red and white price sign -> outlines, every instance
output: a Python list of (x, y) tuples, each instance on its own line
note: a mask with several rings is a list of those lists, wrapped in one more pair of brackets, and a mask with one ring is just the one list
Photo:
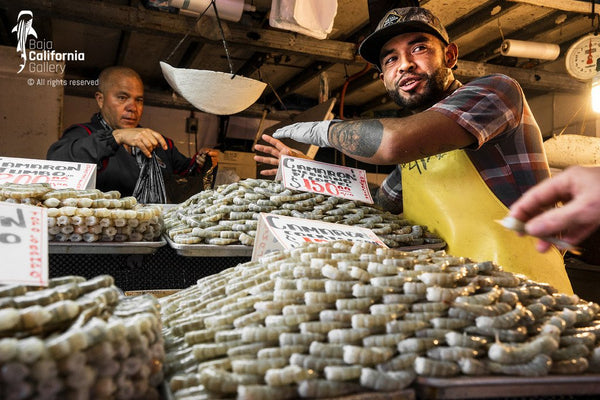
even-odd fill
[(345, 240), (355, 242), (368, 242), (383, 247), (387, 247), (373, 231), (367, 228), (292, 217), (266, 213), (261, 213), (259, 217), (255, 242), (253, 249), (252, 260), (256, 260), (263, 255), (275, 251), (292, 248), (307, 242), (327, 242), (339, 240)]
[(0, 157), (0, 184), (7, 183), (27, 184), (36, 183), (47, 183), (55, 189), (61, 189), (70, 188), (79, 190), (95, 188), (96, 180), (96, 165), (89, 163), (82, 163), (44, 160)]
[(0, 202), (0, 252), (2, 256), (2, 262), (0, 266), (0, 283), (9, 284), (19, 284), (37, 286), (48, 286), (48, 245), (47, 212), (45, 208), (25, 205)]
[(281, 179), (286, 188), (302, 191), (334, 196), (351, 200), (355, 200), (370, 204), (374, 204), (369, 190), (366, 171), (358, 169), (315, 161), (307, 159), (288, 156), (281, 156), (279, 163), (279, 167), (277, 177)]

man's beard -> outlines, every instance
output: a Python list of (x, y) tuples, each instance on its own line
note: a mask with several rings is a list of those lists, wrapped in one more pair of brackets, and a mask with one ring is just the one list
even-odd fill
[(420, 77), (426, 81), (424, 89), (421, 93), (410, 94), (408, 97), (404, 97), (400, 94), (401, 90), (396, 86), (392, 89), (387, 91), (388, 94), (396, 104), (405, 109), (414, 111), (423, 110), (431, 106), (443, 98), (445, 93), (445, 88), (448, 76), (448, 70), (444, 68), (439, 68), (433, 75), (419, 74)]

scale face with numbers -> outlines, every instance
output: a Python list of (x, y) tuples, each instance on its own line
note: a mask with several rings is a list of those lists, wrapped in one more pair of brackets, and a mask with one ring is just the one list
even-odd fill
[(600, 58), (600, 36), (589, 34), (578, 39), (568, 50), (565, 57), (565, 65), (568, 73), (575, 78), (581, 80), (591, 80), (596, 74), (596, 63), (598, 58)]

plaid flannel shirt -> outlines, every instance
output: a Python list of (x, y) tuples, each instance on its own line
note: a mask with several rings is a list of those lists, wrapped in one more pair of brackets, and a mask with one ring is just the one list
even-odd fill
[[(508, 207), (514, 202), (528, 189), (549, 176), (549, 169), (543, 146), (543, 141), (541, 133), (520, 86), (515, 80), (504, 75), (494, 74), (474, 80), (460, 87), (447, 97), (428, 109), (444, 114), (457, 123), (475, 137), (476, 143), (464, 149), (484, 181), (501, 202)], [(383, 197), (386, 203), (402, 204), (402, 193), (401, 170), (398, 165), (382, 183), (377, 197)], [(393, 211), (401, 212), (401, 205)]]

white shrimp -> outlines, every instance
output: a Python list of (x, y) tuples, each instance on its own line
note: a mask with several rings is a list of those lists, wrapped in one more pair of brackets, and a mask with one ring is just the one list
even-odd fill
[(386, 323), (386, 333), (398, 333), (413, 334), (415, 331), (427, 328), (432, 326), (428, 322), (419, 320), (396, 320)]
[(450, 302), (454, 301), (458, 297), (467, 295), (475, 292), (476, 288), (474, 285), (468, 285), (466, 286), (462, 286), (450, 288), (437, 286), (427, 287), (426, 290), (426, 300), (433, 302), (439, 302), (441, 301)]
[(506, 313), (502, 314), (498, 316), (491, 317), (487, 316), (481, 316), (477, 317), (475, 321), (477, 327), (482, 328), (487, 328), (506, 329), (511, 328), (516, 325), (519, 321), (525, 314), (525, 308), (521, 304), (517, 304), (514, 309)]
[(362, 328), (358, 329), (334, 329), (328, 332), (327, 336), (329, 343), (346, 344), (357, 344), (361, 342), (363, 338), (370, 335), (371, 331), (366, 328)]
[(528, 376), (542, 376), (547, 375), (550, 370), (552, 363), (550, 356), (543, 354), (536, 354), (528, 363), (514, 364), (504, 364), (492, 361), (487, 361), (487, 368), (493, 373), (509, 375)]
[(336, 358), (343, 359), (343, 344), (327, 343), (313, 341), (309, 347), (309, 354), (314, 356), (328, 358)]
[(485, 338), (478, 336), (471, 336), (464, 333), (460, 333), (452, 331), (445, 334), (446, 343), (450, 346), (465, 347), (473, 348), (475, 349), (484, 347), (488, 342)]
[(396, 319), (394, 314), (354, 314), (351, 319), (351, 324), (352, 328), (357, 329), (362, 328), (375, 329), (379, 328), (384, 329), (387, 323)]
[(282, 386), (297, 383), (303, 380), (312, 379), (316, 378), (317, 374), (312, 370), (308, 369), (304, 369), (296, 365), (289, 365), (282, 368), (275, 368), (267, 370), (264, 377), (265, 383), (270, 386)]
[(420, 338), (412, 337), (400, 341), (397, 345), (398, 351), (403, 354), (406, 353), (424, 353), (429, 349), (439, 344), (439, 341), (437, 339), (427, 338)]
[(383, 372), (396, 371), (400, 371), (409, 369), (413, 369), (414, 361), (418, 355), (417, 353), (407, 353), (398, 355), (386, 362), (377, 365), (377, 369)]
[(457, 375), (461, 372), (459, 366), (455, 362), (435, 360), (425, 357), (417, 357), (414, 362), (414, 369), (417, 374), (422, 376), (439, 377), (448, 377)]
[(478, 356), (478, 351), (472, 348), (466, 347), (454, 347), (438, 346), (427, 350), (427, 357), (438, 360), (447, 361), (458, 361), (462, 358), (474, 358)]
[(365, 347), (350, 345), (344, 345), (343, 359), (348, 365), (357, 364), (365, 366), (371, 366), (385, 362), (392, 358), (394, 354), (394, 349), (387, 347)]
[(370, 368), (362, 368), (360, 376), (360, 385), (373, 390), (389, 392), (401, 390), (410, 385), (415, 379), (416, 375), (412, 370), (392, 372), (386, 372), (380, 371)]
[(541, 354), (549, 355), (558, 349), (559, 344), (557, 339), (550, 335), (539, 335), (534, 339), (526, 343), (515, 345), (510, 345), (497, 342), (492, 344), (488, 351), (488, 356), (490, 360), (505, 364), (520, 364), (532, 360), (536, 355)]
[(324, 375), (327, 380), (334, 381), (347, 381), (354, 380), (360, 378), (362, 369), (362, 365), (338, 365), (336, 366), (326, 366), (324, 369)]

